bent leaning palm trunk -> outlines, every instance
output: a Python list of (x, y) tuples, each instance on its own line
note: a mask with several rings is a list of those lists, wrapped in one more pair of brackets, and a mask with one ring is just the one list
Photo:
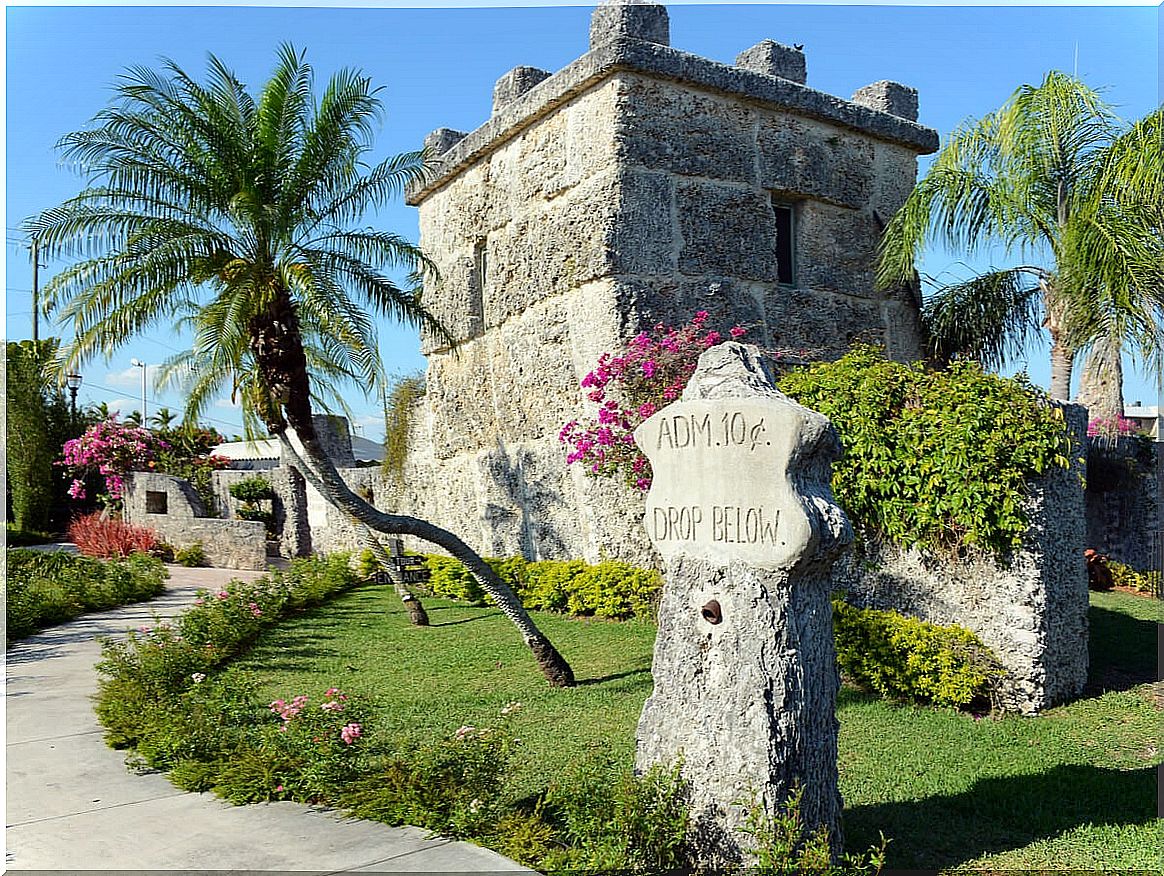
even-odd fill
[[(429, 626), (429, 619), (422, 603), (410, 590), (400, 574), (393, 572), (393, 563), (390, 555), (366, 524), (353, 517), (349, 517), (361, 543), (372, 552), (381, 569), (388, 575), (398, 596), (409, 613), (411, 623), (420, 626)], [(329, 496), (326, 486), (313, 469), (302, 458), (289, 441), (283, 441), (281, 445), (284, 452), (311, 486), (324, 497)]]
[[(454, 534), (418, 518), (381, 512), (355, 494), (343, 480), (319, 443), (310, 417), (297, 416), (288, 409), (289, 425), (294, 428), (304, 451), (304, 473), (318, 490), (342, 511), (373, 530), (387, 534), (409, 535), (439, 546), (465, 565), (486, 593), (490, 595), (505, 616), (516, 626), (552, 686), (574, 686), (574, 676), (570, 666), (534, 623), (511, 589), (479, 555)], [(285, 431), (279, 433), (280, 444), (294, 459), (298, 456)]]
[(398, 596), (409, 613), (411, 624), (419, 626), (429, 626), (429, 619), (422, 603), (408, 587), (400, 570), (394, 571), (391, 556), (367, 526), (357, 520), (352, 520), (361, 541), (372, 552), (381, 568), (389, 577)]

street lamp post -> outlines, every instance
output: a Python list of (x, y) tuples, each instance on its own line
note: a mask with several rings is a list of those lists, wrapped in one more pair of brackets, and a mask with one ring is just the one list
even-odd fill
[(141, 426), (145, 427), (147, 420), (146, 397), (146, 363), (134, 357), (131, 361), (131, 366), (141, 368)]
[(72, 420), (75, 425), (77, 418), (77, 406), (76, 401), (78, 392), (83, 382), (83, 378), (81, 374), (77, 373), (71, 373), (66, 376), (66, 384), (70, 393), (71, 401), (71, 408)]

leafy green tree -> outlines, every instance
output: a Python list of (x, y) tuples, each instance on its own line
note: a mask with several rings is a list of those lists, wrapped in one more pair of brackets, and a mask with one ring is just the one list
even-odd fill
[[(305, 337), (322, 346), (367, 388), (378, 389), (382, 379), (373, 314), (445, 332), (419, 301), (419, 277), (431, 265), (415, 246), (391, 232), (358, 226), (361, 217), (427, 174), (423, 153), (408, 153), (371, 165), (364, 164), (383, 105), (368, 78), (350, 68), (335, 73), (317, 98), (313, 74), (303, 55), (285, 46), (270, 80), (255, 97), (219, 59), (210, 57), (206, 82), (198, 83), (170, 61), (161, 72), (141, 67), (129, 69), (117, 88), (115, 102), (97, 115), (91, 128), (67, 135), (61, 142), (66, 158), (80, 164), (92, 182), (84, 191), (29, 223), (47, 253), (82, 259), (50, 281), (45, 295), (77, 332), (61, 360), (66, 368), (117, 348), (137, 332), (182, 313), (193, 313), (194, 354), (219, 374), (233, 374), (242, 406), (293, 451), (287, 429), (295, 431), (305, 455), (304, 472), (339, 509), (379, 532), (411, 535), (438, 545), (464, 562), (522, 634), (552, 684), (573, 684), (569, 666), (537, 627), (506, 584), (457, 536), (425, 520), (378, 511), (348, 488), (325, 453), (312, 419), (312, 381)], [(410, 274), (404, 286), (389, 278), (392, 271)]]
[(49, 530), (57, 484), (62, 479), (52, 464), (69, 436), (69, 408), (62, 391), (49, 377), (49, 369), (57, 351), (57, 339), (38, 341), (8, 342), (6, 352), (6, 395), (7, 417), (6, 448), (8, 486), (11, 498), (13, 521), (19, 530)]
[[(1051, 396), (1063, 400), (1069, 398), (1073, 365), (1079, 352), (1090, 348), (1095, 361), (1112, 361), (1112, 352), (1128, 345), (1150, 362), (1162, 347), (1159, 323), (1164, 301), (1164, 263), (1161, 259), (1159, 192), (1164, 166), (1159, 159), (1159, 111), (1127, 132), (1097, 93), (1075, 78), (1053, 70), (1039, 86), (1021, 86), (1000, 110), (956, 129), (883, 235), (877, 281), (883, 289), (914, 280), (916, 257), (927, 244), (940, 241), (952, 250), (974, 254), (1000, 244), (1022, 262), (939, 290), (926, 304), (924, 315), (936, 356), (971, 355), (988, 367), (998, 367), (1025, 347), (1043, 326), (1051, 337)], [(1117, 380), (1104, 404), (1122, 409)]]

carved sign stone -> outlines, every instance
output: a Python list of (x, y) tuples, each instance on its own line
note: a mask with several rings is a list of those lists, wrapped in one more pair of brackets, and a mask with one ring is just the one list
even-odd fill
[(636, 769), (682, 761), (697, 839), (696, 860), (707, 869), (749, 861), (754, 847), (744, 833), (749, 799), (774, 816), (798, 787), (802, 789), (801, 816), (807, 827), (827, 829), (834, 850), (839, 850), (841, 801), (837, 786), (837, 675), (830, 602), (832, 562), (851, 539), (851, 528), (830, 492), (831, 463), (839, 453), (839, 442), (827, 419), (779, 394), (757, 348), (731, 342), (705, 351), (680, 401), (655, 414), (636, 431), (635, 439), (652, 462), (653, 482), (646, 506), (646, 531), (667, 562), (652, 670), (655, 688), (643, 708), (637, 731)]
[(811, 546), (813, 532), (807, 512), (787, 474), (788, 462), (808, 424), (809, 411), (784, 399), (680, 401), (653, 415), (635, 431), (636, 442), (650, 460), (654, 475), (653, 486), (647, 498), (645, 524), (653, 544), (666, 559), (681, 554), (727, 564), (735, 559), (770, 571), (786, 567), (800, 559)]

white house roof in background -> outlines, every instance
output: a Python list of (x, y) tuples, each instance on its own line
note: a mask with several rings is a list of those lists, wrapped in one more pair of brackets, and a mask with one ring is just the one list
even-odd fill
[(1155, 418), (1159, 416), (1159, 407), (1154, 405), (1149, 406), (1134, 404), (1125, 406), (1125, 411), (1124, 416), (1127, 418)]
[[(257, 460), (280, 459), (280, 451), (278, 439), (263, 439), (254, 441), (242, 441), (221, 443), (214, 448), (211, 453), (234, 460)], [(357, 461), (383, 461), (385, 453), (383, 445), (353, 434), (351, 440), (353, 455)]]
[(211, 450), (211, 454), (225, 457), (234, 460), (253, 460), (276, 459), (280, 457), (279, 443), (277, 439), (264, 439), (264, 440), (227, 442), (218, 445)]

